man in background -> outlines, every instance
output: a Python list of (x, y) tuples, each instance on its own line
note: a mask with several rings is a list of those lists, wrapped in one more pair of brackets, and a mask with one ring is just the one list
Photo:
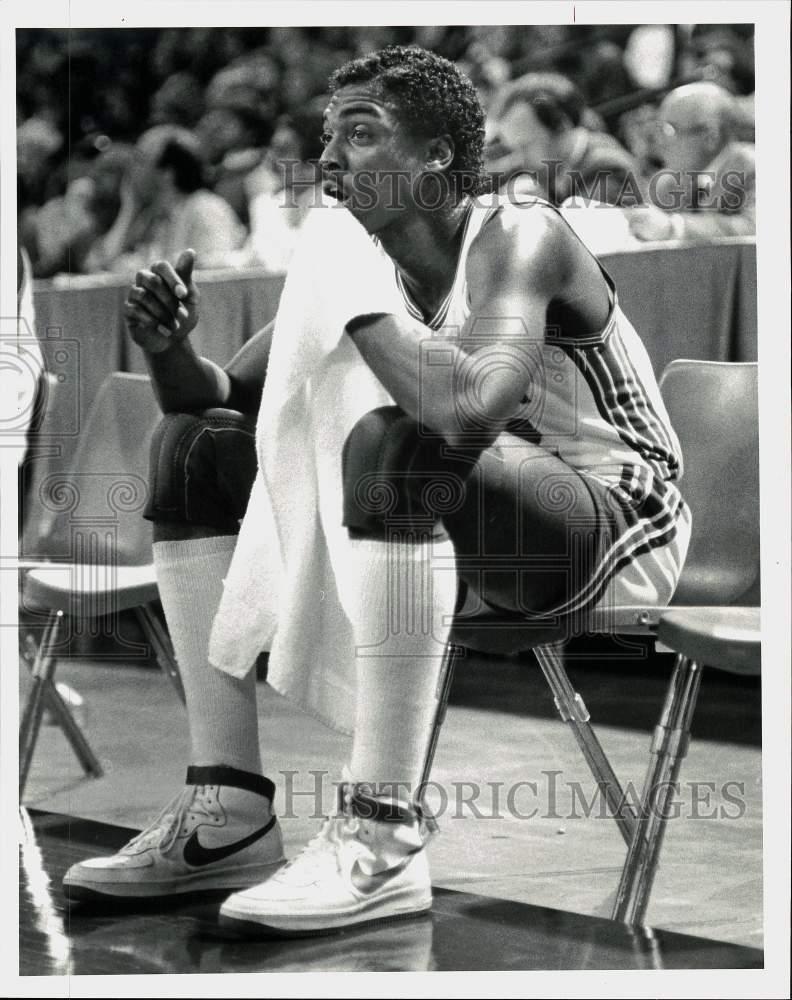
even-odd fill
[(634, 158), (611, 136), (594, 128), (596, 117), (586, 108), (582, 95), (570, 80), (557, 73), (529, 73), (508, 84), (493, 105), (488, 128), (487, 169), (494, 176), (496, 188), (516, 194), (536, 194), (558, 206), (569, 197), (587, 198), (613, 205), (636, 205), (641, 203), (640, 172)]
[(677, 240), (704, 241), (725, 236), (755, 235), (755, 152), (753, 143), (735, 141), (734, 136), (736, 113), (735, 99), (723, 86), (709, 82), (696, 82), (675, 89), (666, 96), (659, 108), (660, 147), (665, 167), (649, 183), (649, 195), (652, 203), (633, 208), (629, 213), (630, 230), (638, 239), (649, 241)]

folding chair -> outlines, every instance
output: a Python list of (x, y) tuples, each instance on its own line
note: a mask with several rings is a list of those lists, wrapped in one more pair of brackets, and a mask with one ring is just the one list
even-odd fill
[[(73, 637), (84, 633), (86, 623), (96, 631), (118, 638), (118, 614), (132, 609), (162, 669), (184, 701), (183, 688), (167, 633), (154, 608), (158, 592), (151, 551), (151, 525), (140, 516), (147, 496), (148, 454), (150, 436), (160, 415), (147, 377), (116, 372), (105, 378), (88, 415), (70, 471), (45, 478), (39, 489), (42, 505), (39, 548), (49, 554), (51, 562), (21, 563), (21, 608), (42, 620), (44, 627), (39, 647), (30, 653), (32, 684), (21, 716), (19, 738), (19, 790), (23, 795), (46, 704), (64, 732), (86, 773), (100, 777), (102, 768), (54, 681), (58, 660), (68, 656)], [(126, 643), (131, 657), (145, 655), (145, 647), (135, 643)]]
[[(494, 631), (486, 618), (465, 617), (465, 608), (455, 621), (438, 687), (438, 705), (423, 772), (422, 786), (428, 782), (451, 687), (454, 664), (463, 646), (486, 653), (517, 654), (532, 648), (551, 690), (560, 718), (569, 725), (629, 849), (612, 914), (614, 920), (643, 924), (664, 834), (667, 810), (655, 808), (660, 787), (672, 788), (687, 750), (691, 720), (700, 681), (702, 660), (713, 667), (741, 662), (745, 671), (758, 670), (758, 609), (747, 610), (738, 606), (758, 604), (759, 558), (759, 512), (757, 364), (679, 360), (668, 365), (659, 383), (686, 462), (682, 492), (693, 513), (693, 531), (685, 567), (672, 604), (674, 611), (653, 607), (618, 607), (590, 617), (583, 631), (593, 634), (627, 634), (660, 637), (662, 649), (678, 653), (665, 704), (651, 742), (649, 768), (637, 814), (631, 806), (591, 726), (585, 703), (573, 686), (564, 667), (562, 638), (529, 645), (527, 629), (500, 624)], [(717, 623), (734, 622), (732, 642), (717, 640)], [(744, 647), (739, 655), (732, 647)]]

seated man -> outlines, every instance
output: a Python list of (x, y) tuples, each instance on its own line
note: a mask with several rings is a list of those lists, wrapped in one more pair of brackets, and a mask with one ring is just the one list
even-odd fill
[(733, 134), (737, 116), (734, 98), (721, 86), (708, 82), (696, 82), (675, 89), (666, 96), (659, 108), (660, 144), (664, 165), (648, 185), (652, 203), (630, 209), (628, 216), (631, 231), (637, 238), (647, 241), (681, 240), (705, 241), (724, 236), (750, 236), (755, 234), (755, 153), (753, 143), (735, 141)]
[(540, 194), (557, 206), (569, 198), (592, 199), (599, 202), (621, 206), (639, 205), (642, 200), (640, 171), (634, 157), (611, 135), (586, 126), (584, 98), (571, 81), (557, 73), (529, 73), (506, 85), (495, 102), (488, 127), (487, 168), (494, 176), (500, 189), (510, 192)]
[[(313, 933), (429, 909), (431, 888), (425, 848), (431, 826), (416, 803), (448, 626), (458, 599), (456, 579), (510, 620), (564, 623), (609, 600), (666, 603), (674, 591), (689, 539), (689, 512), (674, 484), (682, 462), (645, 350), (620, 309), (612, 281), (552, 206), (538, 201), (529, 207), (477, 200), (482, 184), (483, 113), (473, 87), (452, 63), (422, 49), (396, 46), (346, 64), (333, 77), (321, 160), (327, 190), (369, 233), (407, 310), (349, 316), (340, 348), (366, 365), (394, 402), (357, 418), (336, 461), (343, 466), (343, 520), (351, 539), (339, 592), (354, 635), (357, 684), (349, 783), (338, 809), (304, 851), (281, 871), (282, 840), (272, 806), (274, 786), (261, 767), (253, 670), (239, 681), (207, 662), (210, 629), (255, 470), (253, 419), (262, 396), (272, 328), (254, 337), (223, 370), (195, 354), (187, 337), (196, 324), (198, 301), (191, 250), (139, 272), (124, 307), (130, 334), (144, 347), (165, 418), (153, 444), (151, 503), (159, 586), (186, 691), (192, 748), (186, 788), (153, 824), (116, 855), (74, 865), (64, 885), (75, 898), (162, 897), (199, 888), (238, 890), (220, 907), (223, 921), (287, 933)], [(400, 589), (434, 626), (423, 632), (401, 621), (381, 639), (394, 576)], [(395, 542), (377, 505), (366, 505), (358, 487), (372, 475), (395, 495), (403, 537)], [(417, 592), (432, 558), (456, 559), (452, 581)], [(461, 485), (458, 501), (433, 511), (431, 482), (450, 482)], [(444, 364), (422, 364), (421, 344), (443, 330)], [(431, 173), (446, 195), (427, 208), (418, 182)], [(323, 414), (333, 421), (333, 384), (329, 384)], [(412, 179), (393, 203), (395, 175)], [(377, 656), (364, 655), (378, 641)]]

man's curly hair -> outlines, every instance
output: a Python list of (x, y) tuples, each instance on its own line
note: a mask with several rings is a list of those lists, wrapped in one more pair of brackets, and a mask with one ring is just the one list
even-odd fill
[(419, 135), (429, 137), (446, 134), (453, 140), (455, 153), (448, 174), (459, 190), (474, 195), (485, 189), (485, 178), (483, 170), (484, 112), (473, 84), (451, 61), (418, 46), (394, 45), (351, 61), (336, 70), (331, 77), (329, 87), (331, 93), (346, 85), (371, 82), (376, 93), (391, 104), (398, 119), (409, 129)]

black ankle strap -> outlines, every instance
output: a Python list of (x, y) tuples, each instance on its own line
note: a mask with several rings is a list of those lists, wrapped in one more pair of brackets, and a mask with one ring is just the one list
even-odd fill
[(270, 779), (264, 776), (223, 765), (213, 765), (209, 766), (189, 766), (187, 770), (186, 785), (225, 785), (248, 791), (264, 796), (272, 803), (275, 795), (275, 785)]
[(359, 784), (341, 783), (338, 790), (338, 806), (339, 812), (350, 814), (359, 818), (392, 823), (414, 823), (423, 819), (423, 812), (417, 804), (397, 801), (393, 798), (375, 796), (371, 787)]

